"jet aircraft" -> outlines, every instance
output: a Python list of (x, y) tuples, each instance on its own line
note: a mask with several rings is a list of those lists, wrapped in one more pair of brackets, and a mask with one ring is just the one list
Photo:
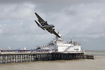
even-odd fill
[[(34, 14), (37, 16), (39, 23), (35, 20), (36, 23), (38, 26), (44, 30), (46, 29), (49, 32), (52, 34), (52, 33), (55, 34), (56, 36), (60, 37), (58, 34), (58, 33), (55, 32), (55, 29), (53, 29), (55, 27), (54, 25), (51, 25), (47, 23), (48, 22), (43, 20), (37, 13)], [(40, 23), (40, 24), (39, 24)]]

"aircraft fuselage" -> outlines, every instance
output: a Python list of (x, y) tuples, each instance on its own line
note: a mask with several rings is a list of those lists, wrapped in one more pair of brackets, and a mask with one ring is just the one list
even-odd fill
[(46, 28), (53, 28), (55, 26), (53, 25), (43, 25), (45, 26), (41, 26), (39, 27)]

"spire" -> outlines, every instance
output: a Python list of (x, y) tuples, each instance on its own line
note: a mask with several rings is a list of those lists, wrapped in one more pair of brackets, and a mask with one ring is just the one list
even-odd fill
[(71, 38), (71, 43), (73, 43), (73, 40)]

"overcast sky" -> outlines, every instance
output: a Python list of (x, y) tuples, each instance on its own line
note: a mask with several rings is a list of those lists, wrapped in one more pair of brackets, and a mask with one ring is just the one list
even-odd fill
[(67, 41), (70, 41), (72, 37), (73, 40), (78, 42), (81, 43), (83, 49), (90, 50), (105, 50), (105, 0), (28, 0), (0, 0), (0, 48), (6, 48), (11, 47), (12, 49), (16, 49), (26, 47), (29, 49), (34, 48), (38, 45), (45, 45), (49, 42), (55, 38), (55, 36), (54, 35), (49, 33), (46, 31), (44, 31), (35, 24), (34, 20), (38, 20), (37, 19), (34, 13), (36, 12), (46, 21), (50, 24), (54, 24), (55, 26), (55, 31), (59, 31), (62, 36), (63, 39)]

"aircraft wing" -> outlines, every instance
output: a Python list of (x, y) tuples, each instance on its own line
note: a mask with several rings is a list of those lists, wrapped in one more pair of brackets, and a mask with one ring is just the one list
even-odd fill
[(47, 21), (45, 21), (36, 13), (34, 14), (37, 16), (38, 20), (41, 24), (42, 25), (48, 25)]

